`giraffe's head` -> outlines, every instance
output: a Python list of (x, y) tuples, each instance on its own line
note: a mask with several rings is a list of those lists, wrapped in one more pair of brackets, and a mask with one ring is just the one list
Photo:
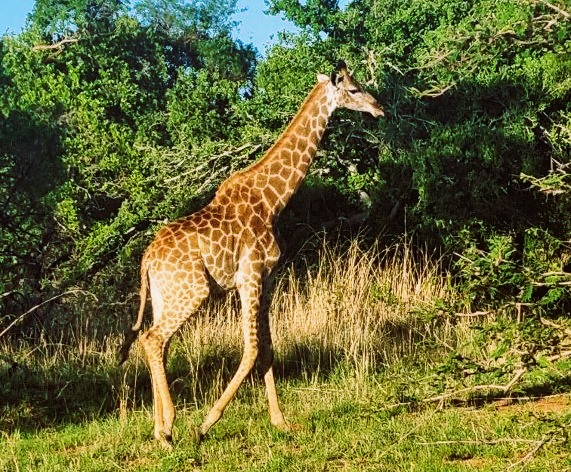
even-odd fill
[(332, 73), (330, 77), (323, 75), (318, 76), (319, 81), (330, 81), (329, 87), (335, 106), (341, 108), (345, 108), (358, 111), (370, 113), (374, 118), (384, 116), (383, 110), (372, 95), (362, 90), (361, 86), (355, 81), (348, 71), (345, 62), (340, 61), (336, 68)]

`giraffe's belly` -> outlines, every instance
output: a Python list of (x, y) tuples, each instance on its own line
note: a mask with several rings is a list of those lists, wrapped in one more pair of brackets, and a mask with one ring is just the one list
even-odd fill
[(212, 279), (225, 290), (233, 289), (236, 285), (236, 269), (234, 265), (228, 261), (224, 261), (222, 257), (211, 259), (208, 255), (204, 259), (205, 266)]
[(240, 272), (258, 271), (262, 277), (270, 272), (279, 260), (280, 250), (271, 232), (245, 238), (239, 238), (228, 235), (228, 244), (217, 244), (216, 239), (199, 237), (201, 252), (205, 267), (214, 281), (223, 288), (227, 290), (236, 287)]
[(200, 252), (206, 269), (214, 281), (223, 288), (227, 290), (235, 287), (235, 278), (237, 267), (236, 255), (234, 249), (234, 245), (231, 236), (227, 235), (218, 238), (214, 238), (210, 235), (199, 235), (199, 242)]

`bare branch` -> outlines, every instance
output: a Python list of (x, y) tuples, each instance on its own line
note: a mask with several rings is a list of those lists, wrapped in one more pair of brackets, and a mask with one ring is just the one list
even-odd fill
[[(473, 386), (436, 396), (420, 400), (420, 403), (428, 403), (439, 402), (468, 393), (485, 390), (498, 390), (504, 393), (509, 392), (512, 388), (522, 376), (522, 375), (528, 371), (527, 367), (516, 370), (514, 377), (505, 385), (491, 384)], [(387, 406), (386, 409), (394, 408), (400, 406), (407, 406), (416, 402), (403, 402)]]
[(16, 290), (13, 290), (0, 294), (0, 300), (13, 294), (19, 292)]
[(543, 282), (532, 282), (532, 285), (540, 287), (549, 286), (571, 286), (571, 281), (562, 281), (558, 282), (549, 282), (551, 283)]
[(493, 312), (487, 311), (475, 311), (477, 312), (467, 313), (454, 313), (454, 316), (459, 317), (477, 317), (490, 315)]
[(52, 302), (67, 295), (75, 294), (79, 293), (89, 295), (96, 297), (90, 293), (83, 290), (77, 289), (73, 289), (75, 290), (70, 290), (57, 295), (31, 308), (27, 311), (19, 316), (8, 325), (0, 334), (0, 338), (16, 325), (23, 321), (25, 317), (32, 313), (43, 306)]
[(506, 439), (488, 440), (447, 440), (427, 442), (419, 442), (416, 444), (428, 446), (433, 445), (454, 445), (458, 444), (465, 445), (478, 445), (482, 444), (491, 445), (506, 443), (527, 443), (536, 444), (542, 441), (528, 439), (512, 438), (504, 438)]
[(552, 9), (566, 18), (568, 18), (571, 16), (569, 13), (562, 9), (544, 0), (539, 0), (539, 1), (548, 7)]
[(541, 323), (547, 326), (560, 330), (562, 330), (566, 335), (571, 337), (571, 329), (567, 328), (556, 323), (543, 317), (540, 317), (540, 319)]
[(50, 45), (37, 45), (33, 46), (32, 50), (35, 51), (56, 50), (61, 51), (65, 45), (71, 43), (75, 43), (79, 41), (80, 37), (76, 37), (70, 38), (65, 38), (58, 42)]
[(414, 87), (409, 87), (409, 91), (413, 93), (417, 98), (430, 97), (432, 98), (440, 96), (444, 94), (455, 86), (455, 83), (444, 86), (436, 85), (430, 89), (421, 91)]
[(561, 353), (547, 357), (546, 360), (550, 361), (551, 362), (557, 360), (564, 359), (571, 356), (571, 351), (563, 351)]
[(557, 434), (561, 432), (565, 431), (571, 426), (571, 422), (554, 429), (545, 434), (542, 440), (538, 441), (536, 446), (531, 450), (521, 459), (516, 462), (511, 464), (507, 470), (511, 470), (516, 467), (522, 467), (529, 462), (542, 447), (555, 439)]

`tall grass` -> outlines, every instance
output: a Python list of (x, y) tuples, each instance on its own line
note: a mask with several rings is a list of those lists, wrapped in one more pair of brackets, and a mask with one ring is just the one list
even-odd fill
[[(372, 372), (405, 356), (413, 355), (428, 328), (418, 314), (433, 308), (436, 301), (446, 297), (447, 279), (438, 260), (413, 249), (408, 241), (383, 250), (376, 246), (366, 247), (356, 240), (347, 247), (322, 245), (318, 264), (300, 264), (284, 268), (276, 277), (270, 309), (270, 317), (276, 357), (275, 366), (278, 377), (287, 380), (302, 380), (317, 383), (340, 371), (350, 372), (358, 383), (365, 382)], [(242, 339), (239, 300), (235, 293), (223, 298), (212, 301), (182, 329), (171, 345), (169, 359), (169, 370), (174, 380), (171, 387), (179, 398), (196, 407), (211, 403), (219, 396), (238, 365), (242, 350)], [(132, 368), (139, 366), (143, 358), (140, 349), (136, 350), (135, 361), (128, 364)]]
[[(283, 380), (295, 379), (318, 383), (340, 371), (350, 372), (357, 385), (381, 367), (415, 353), (428, 328), (417, 315), (447, 296), (447, 279), (437, 258), (416, 250), (407, 241), (384, 250), (354, 241), (345, 247), (322, 244), (318, 264), (301, 264), (284, 268), (276, 275), (270, 313), (276, 358), (276, 373)], [(136, 344), (129, 361), (122, 370), (115, 366), (115, 351), (120, 342), (121, 329), (104, 337), (91, 338), (83, 332), (90, 319), (70, 324), (58, 343), (42, 341), (33, 345), (3, 341), (0, 345), (0, 357), (19, 364), (11, 374), (6, 372), (8, 388), (17, 388), (27, 398), (42, 397), (41, 408), (28, 413), (42, 423), (78, 416), (88, 418), (116, 410), (124, 417), (131, 409), (150, 408), (149, 380), (140, 347)], [(173, 395), (179, 406), (201, 408), (218, 397), (237, 367), (243, 349), (238, 296), (231, 294), (209, 302), (181, 331), (171, 344), (168, 367)], [(16, 406), (19, 396), (12, 391), (11, 403)], [(97, 393), (97, 398), (89, 399), (90, 393)], [(25, 413), (20, 419), (28, 423)], [(17, 417), (8, 421), (18, 423)]]
[(424, 254), (415, 254), (407, 242), (381, 251), (377, 246), (364, 249), (357, 240), (344, 249), (322, 246), (319, 266), (308, 267), (301, 273), (291, 269), (278, 281), (273, 302), (272, 317), (278, 354), (283, 360), (283, 368), (287, 371), (289, 362), (308, 362), (311, 369), (331, 368), (340, 363), (352, 370), (361, 378), (366, 377), (381, 364), (390, 363), (400, 356), (412, 354), (415, 349), (414, 341), (417, 337), (418, 323), (417, 311), (434, 304), (435, 300), (445, 297), (446, 279), (442, 276), (438, 261), (433, 261)]

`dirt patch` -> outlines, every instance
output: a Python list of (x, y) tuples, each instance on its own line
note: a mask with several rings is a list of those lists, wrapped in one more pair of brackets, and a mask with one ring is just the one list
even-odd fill
[(475, 469), (483, 468), (489, 466), (491, 462), (490, 459), (483, 458), (479, 457), (474, 457), (470, 458), (455, 458), (445, 459), (443, 462), (446, 464), (461, 464), (467, 467)]
[(563, 414), (571, 411), (571, 394), (561, 394), (559, 395), (552, 395), (544, 397), (532, 398), (507, 398), (498, 400), (493, 403), (492, 407), (498, 410), (512, 410), (542, 413), (552, 413)]

